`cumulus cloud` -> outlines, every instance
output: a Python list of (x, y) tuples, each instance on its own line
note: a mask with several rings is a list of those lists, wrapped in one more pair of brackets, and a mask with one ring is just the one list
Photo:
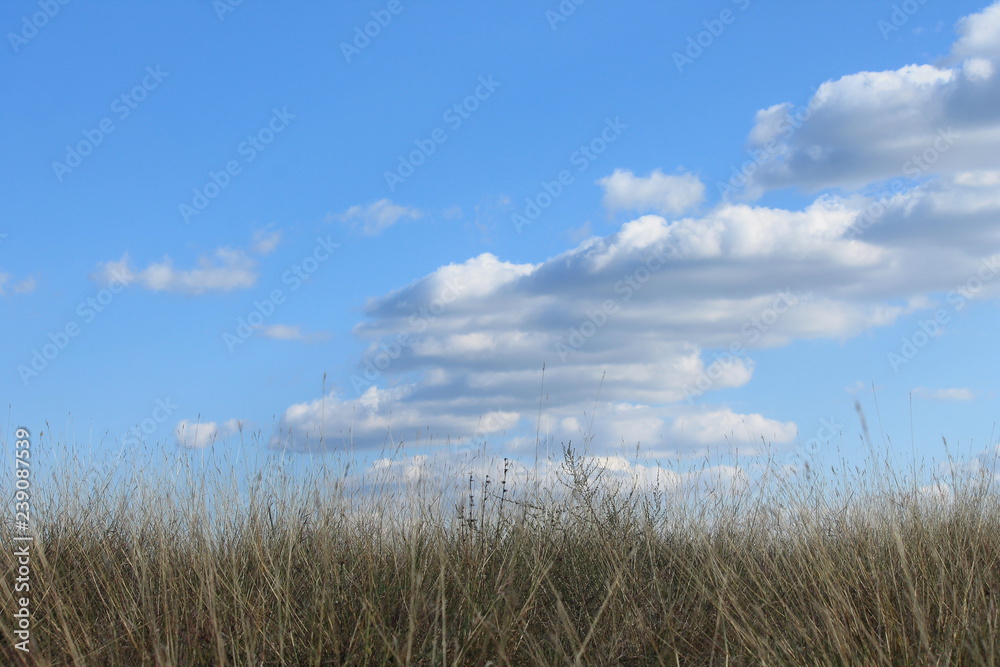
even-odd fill
[[(574, 481), (560, 459), (545, 459), (534, 462), (471, 453), (463, 457), (445, 449), (433, 454), (401, 454), (376, 459), (366, 468), (358, 468), (344, 477), (344, 486), (355, 489), (376, 489), (384, 496), (388, 489), (417, 489), (421, 487), (433, 489), (433, 497), (423, 495), (421, 503), (445, 501), (448, 510), (463, 504), (468, 494), (467, 482), (470, 472), (477, 479), (505, 480), (506, 487), (513, 496), (541, 492), (544, 497), (567, 500)], [(646, 457), (611, 455), (587, 455), (577, 450), (573, 453), (577, 461), (589, 474), (589, 482), (604, 492), (617, 492), (624, 495), (635, 491), (646, 493), (654, 490), (678, 495), (697, 490), (717, 496), (742, 493), (749, 490), (749, 477), (746, 471), (731, 465), (706, 465), (702, 463), (691, 469), (679, 471)], [(775, 477), (795, 474), (787, 468), (769, 467), (755, 472)], [(421, 494), (399, 493), (396, 497), (400, 505)]]
[(930, 503), (947, 505), (953, 503), (955, 495), (951, 485), (945, 482), (938, 481), (932, 484), (919, 487), (919, 494), (918, 498)]
[(630, 170), (616, 169), (613, 174), (597, 181), (605, 190), (604, 205), (609, 211), (622, 210), (644, 213), (657, 213), (668, 216), (685, 212), (700, 204), (704, 199), (705, 186), (697, 176), (687, 173), (667, 175), (656, 169), (647, 177), (637, 177)]
[(366, 235), (376, 235), (403, 219), (417, 219), (423, 216), (419, 209), (399, 205), (386, 198), (384, 198), (366, 206), (354, 205), (347, 209), (344, 213), (331, 215), (327, 219), (339, 220)]
[(178, 445), (185, 448), (202, 449), (207, 447), (215, 442), (219, 432), (218, 427), (216, 422), (206, 422), (198, 423), (187, 420), (182, 420), (175, 426), (175, 435)]
[[(685, 212), (703, 202), (703, 185), (691, 174), (637, 176), (623, 169), (602, 180), (607, 208), (645, 212), (606, 237), (586, 237), (569, 250), (538, 263), (511, 262), (488, 253), (440, 268), (409, 285), (366, 302), (364, 320), (354, 332), (369, 345), (353, 374), (325, 396), (286, 409), (271, 442), (280, 447), (347, 446), (368, 449), (402, 441), (423, 444), (493, 442), (515, 455), (531, 456), (541, 442), (546, 453), (563, 442), (586, 443), (590, 455), (611, 457), (613, 449), (637, 444), (666, 457), (699, 455), (722, 447), (754, 452), (765, 444), (792, 445), (797, 425), (748, 409), (745, 414), (711, 404), (714, 390), (744, 386), (753, 379), (756, 351), (809, 339), (845, 339), (940, 306), (955, 293), (966, 299), (1000, 298), (1000, 172), (995, 161), (1000, 142), (1000, 92), (995, 39), (999, 3), (962, 21), (950, 63), (853, 74), (820, 85), (804, 114), (786, 103), (759, 112), (749, 143), (766, 154), (750, 181), (757, 192), (779, 187), (843, 188), (795, 210), (724, 201), (697, 215)], [(964, 391), (927, 391), (925, 398), (964, 400)], [(885, 181), (902, 175), (909, 181), (891, 188)]]
[(221, 426), (216, 422), (191, 421), (186, 419), (178, 422), (175, 428), (175, 437), (180, 447), (191, 449), (203, 449), (242, 431), (242, 422), (235, 419), (226, 420)]
[(912, 394), (915, 397), (935, 401), (970, 401), (975, 398), (974, 393), (971, 389), (965, 388), (947, 388), (933, 389), (922, 387), (917, 387), (913, 389)]
[[(1000, 178), (966, 171), (963, 176), (923, 184), (883, 202), (875, 225), (868, 212), (874, 199), (862, 196), (823, 196), (799, 211), (723, 202), (703, 215), (671, 221), (650, 214), (623, 224), (615, 234), (583, 240), (577, 247), (538, 264), (506, 262), (488, 253), (439, 269), (412, 284), (366, 303), (366, 318), (354, 331), (370, 345), (352, 377), (325, 397), (287, 408), (274, 441), (287, 447), (325, 435), (325, 442), (375, 448), (395, 439), (426, 442), (479, 438), (504, 439), (511, 451), (530, 452), (535, 439), (518, 439), (538, 423), (538, 395), (544, 391), (543, 428), (554, 438), (591, 439), (605, 448), (638, 441), (659, 451), (684, 455), (742, 437), (739, 447), (755, 442), (789, 443), (795, 438), (795, 424), (759, 415), (706, 410), (690, 403), (691, 395), (710, 400), (712, 390), (745, 385), (754, 375), (753, 351), (804, 339), (844, 339), (936, 306), (930, 294), (947, 292), (982, 269), (985, 253), (1000, 251)], [(998, 292), (999, 282), (971, 297), (983, 299)], [(936, 260), (926, 261), (931, 246)]]
[(958, 59), (982, 57), (996, 62), (1000, 57), (1000, 3), (994, 3), (980, 12), (972, 14), (961, 19), (957, 25), (957, 31), (960, 37), (953, 46), (953, 56)]
[(821, 84), (808, 104), (798, 109), (788, 102), (759, 111), (749, 138), (749, 151), (760, 159), (749, 179), (751, 194), (794, 185), (810, 190), (834, 187), (856, 189), (873, 182), (897, 178), (917, 180), (933, 175), (994, 167), (1000, 148), (1000, 76), (996, 75), (1000, 57), (997, 34), (1000, 28), (1000, 2), (961, 20), (951, 65), (913, 64), (894, 70), (855, 73)]
[(777, 421), (766, 418), (759, 414), (736, 414), (730, 408), (691, 414), (675, 420), (671, 427), (673, 432), (678, 438), (685, 439), (700, 445), (732, 442), (761, 443), (761, 438), (770, 438), (771, 442), (784, 443), (791, 442), (798, 433), (794, 424)]

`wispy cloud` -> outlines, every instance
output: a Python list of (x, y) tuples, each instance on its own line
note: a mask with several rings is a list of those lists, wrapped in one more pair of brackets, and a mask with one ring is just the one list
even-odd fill
[(366, 206), (356, 205), (351, 207), (341, 214), (332, 214), (328, 216), (328, 220), (336, 220), (346, 223), (356, 230), (367, 235), (376, 235), (403, 219), (417, 219), (423, 216), (421, 211), (415, 208), (398, 205), (386, 198), (384, 198)]
[(324, 340), (328, 338), (328, 334), (324, 332), (305, 333), (299, 325), (274, 324), (270, 325), (261, 326), (259, 330), (262, 337), (278, 340), (313, 342)]
[(915, 387), (911, 393), (915, 397), (935, 401), (969, 401), (974, 400), (975, 396), (973, 390), (966, 388), (944, 388), (934, 389), (922, 387)]
[(6, 296), (9, 294), (25, 294), (33, 292), (37, 286), (37, 281), (35, 277), (28, 277), (19, 281), (12, 283), (10, 274), (4, 273), (0, 273), (0, 296)]
[(180, 269), (174, 268), (172, 259), (167, 257), (140, 270), (135, 269), (127, 252), (120, 261), (100, 263), (92, 278), (103, 284), (108, 284), (115, 276), (127, 283), (139, 285), (151, 291), (160, 291), (192, 295), (198, 295), (210, 292), (224, 292), (252, 287), (257, 279), (256, 262), (243, 251), (226, 248), (215, 250), (212, 256), (199, 258), (197, 268)]
[(272, 224), (264, 228), (254, 232), (250, 251), (259, 255), (268, 255), (278, 246), (282, 238), (282, 231), (270, 231), (274, 225)]
[(172, 258), (166, 257), (141, 269), (136, 268), (127, 251), (120, 260), (99, 263), (91, 278), (97, 282), (106, 285), (114, 281), (137, 285), (149, 290), (190, 295), (198, 295), (215, 292), (226, 292), (253, 287), (258, 279), (257, 261), (253, 255), (266, 255), (273, 251), (281, 241), (281, 231), (270, 231), (266, 228), (255, 232), (249, 250), (227, 247), (218, 248), (212, 254), (198, 258), (196, 267), (186, 269), (176, 268)]

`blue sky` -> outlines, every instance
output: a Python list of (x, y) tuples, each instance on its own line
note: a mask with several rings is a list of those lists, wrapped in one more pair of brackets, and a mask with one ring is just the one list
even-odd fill
[(531, 459), (538, 427), (555, 443), (590, 436), (590, 453), (611, 458), (638, 443), (650, 457), (677, 460), (770, 450), (787, 459), (863, 456), (855, 399), (890, 438), (908, 458), (911, 440), (919, 457), (943, 459), (942, 435), (974, 462), (995, 447), (997, 256), (1000, 246), (1000, 4), (865, 1), (657, 3), (533, 2), (506, 4), (407, 2), (338, 3), (187, 0), (179, 3), (18, 1), (0, 7), (5, 38), (0, 266), (7, 432), (22, 424), (65, 442), (85, 442), (99, 459), (139, 442), (170, 452), (227, 452), (247, 433), (259, 433), (255, 447), (297, 451), (346, 446), (370, 460), (401, 439), (419, 453), (486, 440), (496, 453)]

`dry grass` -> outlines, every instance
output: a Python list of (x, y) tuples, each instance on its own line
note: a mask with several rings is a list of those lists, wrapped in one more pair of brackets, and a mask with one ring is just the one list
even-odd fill
[[(731, 493), (644, 492), (614, 482), (568, 448), (561, 463), (561, 488), (532, 487), (514, 474), (464, 478), (460, 492), (443, 493), (432, 484), (367, 481), (363, 488), (323, 470), (303, 481), (284, 475), (207, 488), (197, 474), (180, 484), (166, 476), (154, 484), (143, 476), (81, 474), (35, 483), (51, 489), (34, 507), (37, 539), (32, 559), (33, 648), (29, 658), (5, 641), (0, 651), (3, 664), (149, 665), (668, 664), (770, 665), (791, 664), (882, 665), (997, 664), (1000, 581), (1000, 508), (989, 486), (973, 481), (959, 485), (949, 502), (928, 500), (899, 484), (871, 483), (869, 473), (830, 486), (812, 479), (776, 480)], [(13, 609), (13, 556), (3, 549), (0, 597), (5, 610)], [(10, 613), (4, 611), (2, 632), (11, 638)], [(0, 536), (10, 546), (11, 528), (5, 521)]]

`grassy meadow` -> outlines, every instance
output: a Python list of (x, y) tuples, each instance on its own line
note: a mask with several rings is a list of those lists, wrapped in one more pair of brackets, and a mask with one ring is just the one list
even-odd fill
[(358, 484), (345, 471), (319, 465), (302, 479), (281, 472), (242, 481), (192, 468), (154, 479), (140, 466), (100, 473), (67, 453), (56, 474), (37, 478), (32, 518), (36, 537), (31, 556), (32, 643), (30, 655), (12, 648), (15, 563), (10, 522), (1, 527), (2, 664), (9, 665), (918, 665), (983, 665), (1000, 663), (1000, 502), (987, 477), (950, 480), (941, 493), (928, 493), (883, 465), (826, 471), (759, 466), (753, 480), (723, 488), (662, 471), (661, 483), (637, 486), (599, 459), (584, 456), (567, 443), (543, 485), (511, 461), (497, 460), (488, 472), (456, 471), (452, 485), (386, 465)]

